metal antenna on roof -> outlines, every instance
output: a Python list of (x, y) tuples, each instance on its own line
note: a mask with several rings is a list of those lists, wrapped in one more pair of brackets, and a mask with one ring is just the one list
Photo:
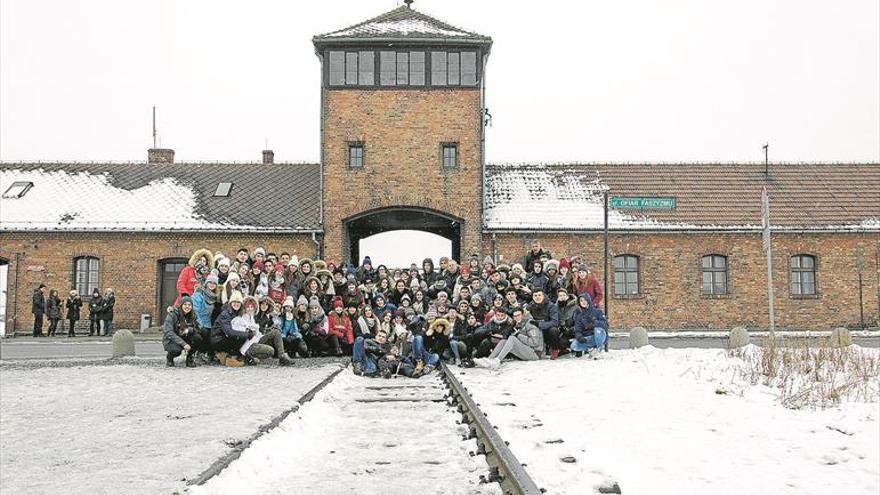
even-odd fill
[(762, 147), (764, 152), (765, 157), (765, 177), (769, 177), (769, 162), (768, 158), (769, 144), (767, 141)]
[(413, 0), (404, 0), (404, 3), (408, 6), (406, 7), (412, 9), (411, 4), (415, 1)]
[(156, 117), (156, 108), (154, 105), (152, 108), (152, 126), (153, 144), (153, 148), (156, 149), (157, 147), (157, 140)]

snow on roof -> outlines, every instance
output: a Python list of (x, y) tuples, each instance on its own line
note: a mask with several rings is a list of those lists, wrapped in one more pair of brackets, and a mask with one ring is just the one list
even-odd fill
[(552, 231), (557, 230), (599, 230), (604, 228), (604, 191), (608, 189), (610, 197), (666, 197), (676, 199), (673, 209), (619, 209), (609, 206), (609, 228), (617, 230), (694, 230), (757, 231), (761, 230), (760, 201), (761, 190), (766, 184), (771, 194), (771, 225), (775, 231), (880, 232), (880, 191), (880, 164), (774, 164), (769, 178), (763, 174), (763, 165), (749, 164), (549, 164), (532, 165), (487, 165), (484, 217), (486, 230)]
[(232, 229), (248, 231), (267, 230), (291, 230), (291, 227), (242, 224), (222, 218), (208, 219), (198, 208), (199, 197), (194, 185), (179, 177), (168, 176), (149, 179), (134, 187), (125, 188), (115, 182), (111, 173), (75, 170), (32, 168), (0, 168), (0, 182), (3, 186), (18, 181), (29, 181), (35, 184), (22, 198), (0, 198), (0, 230), (27, 231), (163, 231), (170, 230), (203, 231)]
[(489, 37), (481, 35), (461, 29), (405, 6), (401, 6), (395, 9), (360, 23), (332, 32), (315, 36), (314, 41), (342, 41), (349, 38), (357, 39), (368, 38), (382, 39), (387, 38), (405, 38), (414, 40), (443, 38), (443, 39), (491, 42)]

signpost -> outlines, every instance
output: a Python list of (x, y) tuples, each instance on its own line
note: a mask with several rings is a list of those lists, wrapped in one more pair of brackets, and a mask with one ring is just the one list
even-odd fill
[(617, 209), (676, 209), (676, 199), (672, 197), (612, 197), (610, 203), (610, 207)]
[(772, 281), (772, 260), (771, 237), (769, 197), (765, 186), (762, 191), (762, 225), (763, 229), (762, 238), (762, 245), (764, 253), (766, 257), (768, 290), (769, 312), (769, 329), (770, 345), (775, 347), (775, 324), (774, 301), (774, 291)]

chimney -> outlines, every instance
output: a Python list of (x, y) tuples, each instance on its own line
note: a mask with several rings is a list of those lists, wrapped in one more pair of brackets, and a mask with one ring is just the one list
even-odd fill
[(174, 163), (174, 150), (172, 149), (152, 148), (148, 150), (148, 163), (155, 164), (170, 164)]
[(274, 152), (271, 150), (263, 150), (262, 153), (262, 163), (265, 164), (273, 164), (274, 162)]

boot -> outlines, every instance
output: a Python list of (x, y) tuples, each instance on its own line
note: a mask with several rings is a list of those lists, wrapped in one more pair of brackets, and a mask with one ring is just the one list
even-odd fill
[(169, 367), (175, 367), (174, 360), (174, 355), (170, 353), (167, 353), (166, 360), (166, 366)]
[(560, 351), (557, 349), (553, 349), (550, 353), (550, 358), (551, 360), (555, 360), (558, 358), (559, 354)]
[(413, 375), (421, 375), (424, 369), (424, 362), (420, 359), (421, 360), (417, 360), (415, 369), (414, 370)]
[(282, 353), (279, 357), (279, 362), (281, 366), (289, 366), (293, 364), (293, 360), (291, 359), (287, 353)]
[(185, 361), (185, 366), (191, 368), (196, 366), (194, 362), (194, 356), (193, 352), (188, 352)]

